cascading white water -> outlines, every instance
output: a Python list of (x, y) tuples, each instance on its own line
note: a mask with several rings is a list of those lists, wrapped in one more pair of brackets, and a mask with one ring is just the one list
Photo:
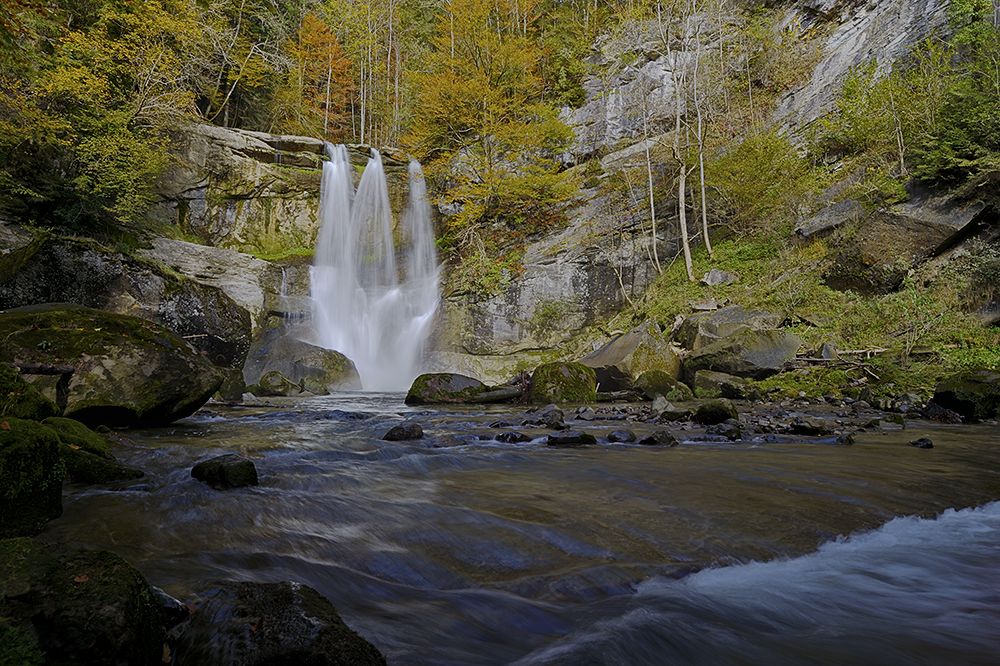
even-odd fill
[(380, 154), (373, 150), (355, 195), (347, 147), (327, 145), (329, 161), (324, 164), (320, 201), (321, 225), (311, 277), (313, 304), (313, 319), (316, 342), (323, 347), (339, 351), (354, 361), (366, 390), (405, 390), (418, 374), (422, 351), (439, 299), (439, 267), (436, 261), (433, 230), (422, 171), (415, 161), (410, 164), (409, 202), (399, 232), (404, 280), (399, 277), (386, 178)]

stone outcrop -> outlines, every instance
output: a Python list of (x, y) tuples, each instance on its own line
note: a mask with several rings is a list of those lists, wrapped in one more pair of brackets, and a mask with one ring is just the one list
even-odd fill
[[(3, 649), (18, 642), (23, 660), (6, 663), (69, 663), (93, 666), (113, 664), (159, 664), (164, 653), (164, 637), (167, 621), (159, 600), (145, 578), (122, 558), (108, 551), (79, 549), (60, 544), (43, 543), (27, 538), (0, 540), (0, 630), (5, 630)], [(26, 655), (33, 655), (36, 660), (27, 661)]]
[(338, 390), (352, 390), (362, 388), (361, 381), (354, 363), (339, 352), (322, 348), (299, 339), (292, 328), (272, 328), (253, 343), (244, 370), (244, 380), (247, 386), (259, 385), (263, 377), (269, 373), (276, 372), (301, 389), (316, 394), (324, 394)]
[(269, 254), (286, 247), (311, 247), (317, 233), (319, 221), (318, 201), (323, 147), (322, 142), (301, 137), (279, 137), (191, 122), (170, 131), (170, 146), (175, 159), (169, 171), (158, 183), (159, 202), (150, 213), (153, 217), (177, 226), (187, 233), (201, 237), (214, 246), (249, 252)]
[(813, 216), (799, 223), (794, 230), (796, 240), (803, 243), (827, 237), (837, 229), (861, 220), (866, 216), (864, 208), (860, 202), (851, 199), (847, 199), (828, 206)]
[(160, 324), (189, 339), (213, 364), (225, 367), (242, 367), (251, 340), (251, 320), (249, 312), (221, 289), (169, 272), (161, 264), (119, 253), (90, 240), (42, 235), (26, 246), (0, 258), (0, 309), (9, 309), (46, 303), (68, 303), (136, 317)]
[(199, 664), (241, 664), (247, 666), (275, 664), (298, 664), (305, 666), (385, 666), (386, 660), (379, 651), (347, 626), (329, 601), (312, 588), (296, 583), (263, 583), (226, 581), (197, 594), (197, 608), (177, 647), (177, 663), (183, 666)]
[(64, 414), (90, 425), (108, 425), (116, 427), (157, 426), (190, 415), (205, 403), (221, 385), (221, 375), (207, 359), (186, 341), (168, 329), (141, 319), (63, 304), (21, 308), (0, 314), (0, 335), (7, 343), (0, 353), (0, 361), (49, 365), (60, 363), (72, 366), (72, 374), (62, 387), (50, 385), (53, 400), (64, 410)]
[(808, 83), (780, 98), (774, 116), (783, 126), (793, 132), (800, 131), (830, 110), (844, 77), (853, 66), (875, 59), (884, 67), (896, 60), (907, 56), (913, 45), (937, 32), (948, 29), (947, 4), (944, 0), (806, 0), (790, 8), (788, 23), (803, 30), (829, 30), (821, 45), (823, 58), (814, 69)]
[(578, 362), (594, 369), (599, 390), (606, 392), (628, 390), (633, 388), (637, 379), (645, 372), (653, 370), (661, 371), (672, 377), (679, 377), (681, 369), (681, 362), (679, 356), (653, 322), (647, 322), (614, 339), (599, 349), (580, 359)]
[[(527, 246), (523, 261), (524, 270), (499, 294), (489, 297), (466, 293), (449, 293), (447, 287), (428, 346), (434, 369), (455, 370), (475, 376), (490, 384), (505, 383), (519, 370), (530, 370), (541, 358), (541, 351), (555, 349), (592, 324), (618, 312), (629, 300), (640, 296), (657, 275), (648, 253), (648, 224), (643, 225), (640, 219), (622, 219), (601, 209), (603, 202), (597, 198), (581, 202), (573, 212), (567, 226), (545, 235)], [(660, 258), (676, 253), (677, 245), (665, 224), (659, 235)]]
[(671, 401), (685, 401), (690, 400), (694, 397), (691, 389), (669, 373), (654, 369), (645, 372), (637, 378), (634, 384), (635, 388), (641, 391), (646, 399), (653, 400), (657, 395), (662, 396)]
[(687, 349), (696, 350), (747, 330), (765, 330), (778, 328), (782, 321), (781, 315), (757, 309), (746, 310), (739, 304), (722, 308), (713, 312), (699, 312), (685, 319), (677, 330), (676, 335), (678, 342)]
[[(236, 251), (163, 238), (153, 239), (151, 248), (139, 250), (141, 255), (199, 283), (220, 290), (240, 307), (248, 311), (254, 335), (264, 325), (269, 312), (299, 311), (305, 308), (301, 303), (290, 308), (282, 297), (282, 285), (294, 284), (297, 297), (308, 295), (308, 276), (301, 276), (302, 268), (288, 268)], [(290, 279), (288, 273), (292, 273), (294, 278)]]
[(826, 285), (839, 290), (848, 290), (867, 295), (879, 295), (898, 289), (910, 269), (918, 262), (939, 253), (954, 244), (964, 230), (975, 222), (985, 212), (983, 204), (961, 205), (946, 198), (940, 199), (918, 197), (905, 204), (875, 212), (864, 221), (856, 234), (839, 253), (833, 266), (825, 277)]
[[(189, 122), (170, 131), (170, 148), (175, 159), (167, 174), (157, 182), (159, 201), (150, 212), (151, 217), (177, 226), (186, 233), (203, 238), (209, 245), (255, 254), (272, 255), (291, 248), (313, 248), (320, 224), (319, 198), (324, 148), (322, 141), (306, 137), (285, 136), (218, 127), (205, 123)], [(406, 157), (389, 150), (382, 158), (389, 183), (390, 203), (397, 218), (405, 205), (408, 180)], [(360, 171), (367, 163), (371, 149), (367, 146), (348, 146), (352, 164)]]
[(685, 380), (692, 383), (699, 370), (711, 370), (741, 377), (761, 379), (779, 372), (786, 361), (792, 360), (802, 345), (801, 339), (787, 332), (778, 330), (767, 330), (761, 331), (747, 330), (692, 352), (684, 361)]

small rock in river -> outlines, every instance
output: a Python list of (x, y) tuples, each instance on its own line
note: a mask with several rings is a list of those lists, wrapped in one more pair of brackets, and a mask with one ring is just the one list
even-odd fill
[(611, 442), (620, 443), (628, 443), (636, 441), (636, 436), (634, 432), (628, 429), (620, 429), (611, 432), (608, 436), (608, 440)]
[(515, 431), (508, 431), (499, 434), (495, 437), (496, 441), (504, 443), (518, 443), (531, 441), (532, 438), (522, 433)]
[(560, 433), (553, 433), (548, 436), (547, 444), (550, 446), (569, 447), (575, 447), (596, 444), (596, 437), (590, 434), (572, 430), (568, 430)]
[(933, 448), (933, 443), (929, 438), (923, 437), (916, 440), (909, 442), (908, 445), (912, 447), (923, 449), (929, 449)]
[(393, 427), (381, 438), (385, 441), (401, 441), (419, 439), (423, 437), (423, 431), (421, 426), (416, 423), (407, 423)]
[(593, 421), (596, 417), (596, 413), (591, 407), (587, 406), (588, 407), (583, 407), (578, 410), (575, 418), (579, 420), (589, 421)]
[(676, 446), (680, 443), (675, 436), (666, 430), (658, 430), (636, 442), (641, 445), (654, 446), (663, 446), (672, 447)]
[(191, 471), (191, 477), (204, 482), (216, 489), (235, 488), (258, 485), (258, 474), (253, 462), (234, 454), (226, 454), (196, 464)]

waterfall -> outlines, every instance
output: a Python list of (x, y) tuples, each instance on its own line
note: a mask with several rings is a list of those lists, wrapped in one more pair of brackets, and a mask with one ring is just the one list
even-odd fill
[(329, 161), (324, 163), (320, 199), (321, 226), (311, 273), (314, 331), (318, 345), (343, 353), (355, 363), (366, 390), (406, 390), (418, 373), (422, 352), (439, 299), (439, 267), (436, 260), (433, 230), (424, 180), (419, 164), (411, 161), (409, 172), (409, 203), (398, 232), (400, 269), (398, 265), (387, 184), (380, 154), (374, 148), (355, 194), (347, 147), (327, 145)]

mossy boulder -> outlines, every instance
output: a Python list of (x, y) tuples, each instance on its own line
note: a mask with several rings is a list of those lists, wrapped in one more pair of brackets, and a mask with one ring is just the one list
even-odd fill
[(699, 370), (695, 375), (693, 383), (695, 392), (701, 397), (715, 397), (719, 396), (730, 399), (749, 400), (759, 400), (762, 394), (759, 388), (746, 379), (724, 373), (707, 370)]
[(63, 302), (140, 318), (162, 325), (184, 337), (211, 362), (219, 367), (242, 367), (251, 341), (251, 314), (219, 288), (206, 285), (169, 270), (157, 262), (128, 255), (103, 246), (92, 239), (71, 238), (42, 234), (31, 243), (0, 258), (0, 310), (50, 303)]
[(938, 406), (956, 412), (971, 421), (989, 419), (1000, 417), (1000, 370), (980, 369), (960, 373), (945, 380), (936, 387), (933, 402)]
[(574, 362), (555, 362), (541, 365), (532, 374), (529, 401), (534, 404), (565, 403), (596, 403), (596, 374), (593, 368)]
[(142, 427), (162, 425), (192, 414), (213, 395), (221, 383), (222, 377), (204, 355), (171, 330), (145, 320), (66, 304), (51, 304), (17, 309), (0, 314), (0, 361), (71, 365), (75, 369), (66, 389), (64, 414), (91, 426), (102, 424), (115, 427)]
[(322, 393), (340, 390), (354, 390), (362, 388), (360, 377), (353, 362), (338, 351), (326, 349), (300, 340), (293, 328), (277, 327), (268, 330), (252, 344), (243, 374), (246, 385), (262, 385), (262, 377), (270, 372), (277, 372), (301, 388), (305, 383), (311, 393)]
[(177, 664), (242, 664), (246, 665), (297, 664), (301, 666), (386, 666), (385, 658), (377, 649), (345, 624), (330, 601), (308, 586), (290, 582), (268, 583), (225, 581), (196, 595), (198, 608), (177, 647)]
[(43, 543), (27, 538), (0, 540), (0, 619), (9, 627), (17, 627), (36, 640), (37, 649), (44, 653), (48, 664), (68, 663), (94, 665), (159, 663), (162, 656), (165, 624), (164, 613), (153, 591), (142, 575), (119, 556), (107, 551), (79, 549), (56, 543)]
[(285, 397), (299, 394), (302, 390), (301, 386), (293, 382), (278, 371), (272, 369), (260, 377), (255, 389), (254, 394), (261, 397)]
[(79, 421), (63, 417), (52, 417), (45, 419), (42, 423), (56, 431), (62, 443), (77, 450), (81, 450), (108, 460), (114, 460), (108, 442), (101, 436)]
[(739, 415), (735, 406), (728, 399), (722, 398), (709, 401), (699, 406), (693, 417), (694, 421), (703, 425), (714, 425), (722, 423), (730, 419), (734, 419), (738, 420)]
[(641, 374), (635, 383), (635, 387), (639, 389), (647, 399), (653, 400), (657, 395), (661, 395), (671, 402), (688, 401), (694, 398), (692, 390), (687, 386), (668, 373), (660, 370), (650, 370)]
[(0, 415), (9, 417), (36, 420), (42, 420), (46, 418), (59, 415), (61, 411), (55, 403), (39, 391), (31, 384), (23, 380), (15, 369), (4, 363), (0, 363)]
[(785, 362), (794, 359), (797, 352), (802, 346), (802, 340), (790, 333), (779, 330), (747, 330), (694, 351), (684, 360), (684, 375), (687, 382), (692, 383), (699, 370), (710, 370), (740, 377), (762, 379), (780, 372)]
[(65, 467), (59, 456), (59, 437), (52, 429), (37, 422), (5, 417), (0, 424), (0, 539), (38, 534), (46, 522), (62, 515), (61, 493)]
[(474, 378), (455, 373), (429, 373), (418, 376), (411, 385), (405, 400), (406, 404), (414, 405), (425, 404), (466, 403), (489, 388), (480, 381)]
[(645, 372), (655, 370), (675, 378), (680, 375), (681, 363), (677, 352), (669, 343), (653, 322), (648, 321), (628, 332), (615, 338), (604, 346), (581, 359), (580, 363), (595, 370), (596, 380), (601, 391), (608, 392), (627, 390), (633, 388), (637, 379)]

